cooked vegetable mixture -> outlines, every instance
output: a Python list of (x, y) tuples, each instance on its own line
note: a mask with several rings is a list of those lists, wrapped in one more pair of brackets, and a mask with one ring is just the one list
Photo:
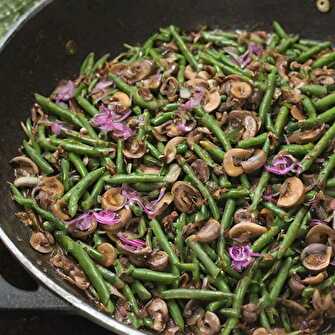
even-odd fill
[(86, 57), (75, 80), (62, 81), (49, 98), (37, 94), (30, 118), (21, 124), (26, 136), (18, 156), (11, 161), (15, 170), (15, 180), (10, 185), (13, 198), (24, 210), (16, 215), (32, 229), (30, 244), (38, 252), (50, 255), (50, 262), (61, 276), (81, 290), (103, 310), (133, 327), (170, 335), (181, 334), (220, 335), (239, 334), (328, 334), (335, 315), (335, 264), (333, 256), (335, 249), (334, 211), (335, 207), (335, 52), (330, 43), (304, 39), (286, 32), (279, 23), (273, 22), (273, 33), (239, 31), (203, 30), (187, 33), (173, 26), (161, 29), (140, 46), (125, 45), (127, 50), (112, 60), (108, 54), (96, 60), (93, 52)]

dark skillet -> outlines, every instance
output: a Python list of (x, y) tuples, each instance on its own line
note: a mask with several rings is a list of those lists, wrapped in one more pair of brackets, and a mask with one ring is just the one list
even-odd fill
[[(0, 55), (0, 191), (2, 198), (0, 204), (0, 237), (18, 259), (34, 276), (76, 308), (82, 314), (103, 326), (116, 332), (124, 334), (141, 334), (99, 312), (71, 287), (60, 279), (50, 267), (46, 260), (31, 249), (27, 242), (29, 230), (17, 223), (14, 214), (17, 209), (10, 198), (6, 181), (13, 177), (8, 161), (15, 155), (22, 140), (22, 134), (18, 122), (27, 118), (33, 101), (32, 92), (38, 92), (47, 95), (60, 79), (69, 78), (78, 72), (80, 62), (88, 52), (94, 51), (99, 55), (109, 52), (115, 55), (121, 51), (123, 42), (133, 43), (141, 42), (158, 28), (172, 23), (187, 29), (195, 28), (205, 24), (229, 29), (242, 28), (270, 29), (272, 19), (280, 21), (291, 32), (301, 34), (309, 38), (335, 41), (334, 29), (335, 11), (329, 14), (321, 14), (315, 9), (314, 1), (290, 0), (208, 0), (204, 1), (184, 0), (57, 0), (48, 5), (30, 19), (18, 31), (13, 31), (7, 44)], [(70, 39), (76, 42), (78, 50), (75, 56), (70, 56), (66, 53), (65, 45)], [(41, 1), (44, 5), (51, 1)]]

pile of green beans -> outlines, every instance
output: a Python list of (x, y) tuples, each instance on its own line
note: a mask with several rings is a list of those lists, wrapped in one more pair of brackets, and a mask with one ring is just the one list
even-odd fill
[[(104, 311), (135, 328), (161, 333), (213, 335), (243, 334), (248, 335), (277, 334), (320, 334), (329, 330), (334, 313), (334, 290), (333, 244), (335, 233), (332, 223), (335, 212), (335, 51), (330, 43), (303, 39), (287, 32), (278, 22), (273, 22), (273, 32), (205, 30), (189, 33), (173, 26), (161, 29), (139, 46), (125, 45), (126, 51), (112, 59), (108, 53), (99, 58), (92, 52), (83, 61), (77, 77), (61, 82), (49, 96), (36, 95), (31, 117), (21, 124), (25, 135), (19, 155), (12, 160), (15, 178), (10, 184), (11, 197), (24, 210), (17, 216), (32, 228), (30, 244), (36, 251), (50, 255), (51, 262), (70, 282), (86, 292)], [(79, 269), (70, 268), (66, 261), (55, 263), (55, 254)]]

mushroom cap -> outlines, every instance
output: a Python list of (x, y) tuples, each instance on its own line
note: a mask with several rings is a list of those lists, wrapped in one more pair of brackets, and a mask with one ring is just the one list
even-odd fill
[(245, 161), (242, 161), (241, 164), (242, 167), (244, 172), (249, 173), (251, 173), (257, 170), (263, 166), (266, 163), (267, 157), (265, 153), (262, 149), (257, 149), (253, 155)]
[(139, 140), (136, 138), (132, 138), (127, 141), (123, 150), (123, 153), (126, 158), (133, 159), (138, 159), (142, 157), (146, 152), (146, 147), (144, 142)]
[(87, 230), (83, 230), (77, 229), (75, 225), (69, 225), (68, 227), (68, 231), (70, 234), (72, 236), (76, 238), (84, 240), (86, 239), (96, 231), (97, 227), (97, 223), (95, 219), (94, 218), (91, 222), (90, 226)]
[(63, 210), (67, 208), (67, 203), (62, 199), (58, 199), (55, 203), (51, 205), (51, 210), (54, 215), (61, 220), (64, 221), (70, 220), (70, 216), (66, 213)]
[(174, 199), (173, 199), (175, 207), (181, 212), (186, 213), (191, 213), (195, 211), (199, 207), (203, 204), (203, 199), (201, 193), (194, 187), (190, 183), (182, 181), (178, 181), (173, 184), (171, 191), (172, 195), (173, 195)]
[(154, 252), (148, 257), (147, 264), (149, 265), (152, 270), (159, 271), (164, 271), (167, 267), (169, 264), (169, 258), (166, 252), (161, 250), (157, 250), (159, 251)]
[(9, 162), (15, 166), (15, 174), (17, 177), (22, 176), (31, 176), (38, 175), (39, 173), (39, 169), (37, 165), (29, 158), (26, 156), (23, 155), (15, 157)]
[(304, 248), (301, 254), (302, 264), (303, 262), (304, 267), (312, 271), (322, 271), (326, 269), (329, 265), (331, 259), (332, 253), (332, 248), (323, 244), (319, 243), (313, 243), (308, 245), (308, 246)]
[(159, 298), (155, 298), (151, 300), (151, 301), (147, 306), (146, 308), (147, 312), (151, 317), (153, 321), (152, 329), (158, 332), (160, 332), (164, 330), (166, 323), (168, 319), (168, 309), (167, 305), (165, 301)]
[(304, 185), (301, 180), (297, 177), (288, 177), (283, 184), (280, 189), (280, 196), (277, 202), (277, 206), (285, 208), (289, 208), (301, 203), (304, 199), (305, 189)]
[(118, 91), (112, 95), (112, 101), (116, 101), (117, 102), (121, 105), (127, 109), (130, 108), (130, 107), (132, 103), (131, 99), (126, 93), (119, 91)]
[(300, 144), (304, 144), (313, 142), (319, 139), (325, 130), (325, 126), (323, 125), (316, 128), (307, 130), (299, 131), (293, 133), (289, 136), (288, 137), (288, 141), (291, 145), (293, 143)]
[(217, 220), (211, 218), (205, 223), (197, 233), (192, 236), (192, 239), (197, 241), (206, 243), (214, 241), (220, 236), (221, 225), (220, 224)]
[(53, 250), (53, 246), (55, 242), (53, 237), (50, 233), (46, 232), (33, 232), (30, 239), (30, 244), (32, 248), (40, 253), (45, 254), (49, 253)]
[(221, 102), (221, 97), (217, 89), (212, 89), (214, 90), (209, 91), (206, 96), (206, 100), (204, 105), (203, 107), (205, 111), (210, 113), (211, 112), (218, 108)]
[(108, 243), (109, 242), (105, 242), (100, 244), (97, 246), (97, 251), (103, 254), (104, 258), (101, 264), (106, 267), (111, 267), (114, 263), (117, 256), (117, 251), (112, 244)]
[(332, 228), (325, 224), (319, 224), (312, 227), (307, 234), (305, 239), (307, 244), (317, 243), (321, 243), (326, 242), (330, 237), (331, 241), (335, 239), (335, 232)]
[(118, 211), (117, 213), (119, 216), (119, 222), (115, 224), (109, 225), (105, 225), (101, 224), (101, 227), (106, 231), (109, 233), (113, 234), (123, 229), (131, 219), (132, 217), (132, 211), (128, 208), (125, 207)]
[(230, 85), (230, 92), (231, 94), (234, 98), (243, 100), (246, 99), (251, 96), (252, 92), (252, 86), (248, 83), (244, 81), (234, 80), (232, 80)]
[(223, 163), (224, 169), (228, 175), (232, 177), (236, 177), (244, 173), (243, 167), (240, 164), (241, 161), (246, 160), (252, 156), (253, 150), (241, 149), (237, 148), (233, 148), (233, 149), (228, 150), (225, 154)]
[(212, 312), (208, 311), (206, 311), (203, 317), (197, 320), (198, 333), (201, 335), (214, 335), (219, 333), (221, 326), (220, 320), (216, 314)]
[(164, 157), (166, 161), (168, 164), (172, 162), (176, 157), (177, 151), (177, 145), (182, 143), (185, 141), (185, 137), (177, 136), (168, 141), (165, 146), (164, 151)]
[(101, 201), (102, 208), (111, 210), (115, 211), (119, 210), (125, 205), (126, 199), (122, 194), (122, 189), (117, 187), (108, 189), (102, 196)]
[(229, 238), (233, 239), (237, 239), (243, 236), (244, 238), (244, 236), (248, 238), (256, 237), (261, 235), (267, 231), (267, 228), (252, 222), (246, 221), (245, 221), (234, 225), (228, 232)]

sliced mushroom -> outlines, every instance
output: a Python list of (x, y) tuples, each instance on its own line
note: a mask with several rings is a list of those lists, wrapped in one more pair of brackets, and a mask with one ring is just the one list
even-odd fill
[(208, 165), (201, 159), (197, 159), (193, 162), (192, 162), (191, 166), (196, 175), (197, 175), (198, 179), (204, 183), (206, 183), (209, 179), (209, 175), (210, 173)]
[(254, 303), (248, 303), (248, 304), (242, 306), (243, 314), (242, 312), (243, 320), (247, 323), (253, 323), (257, 321), (259, 314), (259, 310), (258, 306)]
[(193, 71), (192, 67), (189, 65), (188, 64), (185, 68), (184, 73), (185, 78), (188, 80), (192, 80), (196, 78), (197, 74), (197, 73)]
[[(116, 241), (117, 249), (124, 253), (128, 255), (129, 260), (135, 264), (137, 266), (141, 266), (141, 267), (145, 266), (145, 261), (144, 257), (146, 257), (152, 253), (152, 250), (150, 246), (146, 244), (141, 244), (137, 246), (133, 246), (132, 244), (128, 244), (123, 240), (126, 239), (132, 241), (130, 240), (135, 240), (137, 239), (137, 235), (131, 232), (126, 231), (125, 233), (123, 230), (121, 234), (123, 238), (121, 241), (119, 234), (118, 237), (119, 237)], [(107, 234), (112, 240), (116, 239), (113, 233), (108, 232)]]
[(155, 90), (159, 88), (161, 84), (162, 76), (162, 75), (158, 73), (153, 75), (152, 75), (146, 79), (142, 81), (143, 87), (144, 87), (151, 90)]
[(304, 185), (301, 180), (297, 177), (288, 177), (282, 185), (280, 189), (280, 195), (276, 205), (280, 206), (278, 207), (289, 208), (301, 203), (304, 199), (305, 189)]
[(150, 267), (152, 270), (159, 271), (164, 271), (167, 267), (169, 264), (169, 258), (166, 252), (164, 251), (158, 250), (160, 251), (153, 252), (148, 258), (147, 263)]
[(317, 285), (323, 282), (328, 277), (327, 272), (323, 272), (316, 274), (317, 275), (307, 277), (302, 280), (301, 279), (301, 283), (305, 284), (306, 285)]
[(253, 155), (253, 150), (250, 150), (235, 148), (227, 151), (224, 157), (224, 160), (223, 165), (226, 172), (229, 176), (236, 177), (243, 174), (245, 172), (244, 171), (241, 165), (241, 161), (246, 160), (251, 157), (252, 153)]
[(63, 221), (66, 221), (70, 219), (70, 216), (66, 213), (64, 211), (67, 207), (67, 203), (62, 199), (60, 199), (55, 202), (55, 203), (51, 205), (51, 210), (54, 215), (58, 218)]
[(170, 102), (175, 101), (177, 98), (177, 92), (179, 85), (179, 84), (176, 78), (174, 77), (168, 77), (168, 78), (164, 80), (161, 86), (160, 91), (161, 94), (166, 96)]
[(119, 215), (119, 222), (115, 224), (109, 225), (101, 225), (102, 228), (109, 233), (113, 234), (121, 230), (125, 227), (132, 217), (132, 211), (128, 208), (124, 208), (120, 210), (116, 213)]
[(97, 223), (95, 219), (92, 219), (90, 223), (90, 225), (88, 229), (84, 230), (78, 229), (76, 225), (68, 225), (68, 231), (70, 234), (72, 236), (79, 239), (84, 240), (85, 240), (96, 231), (97, 227)]
[(17, 177), (14, 182), (14, 185), (19, 188), (22, 187), (34, 187), (38, 185), (39, 183), (39, 177), (31, 176), (20, 176), (22, 177)]
[(206, 243), (214, 241), (220, 236), (220, 232), (221, 226), (219, 222), (214, 219), (209, 219), (201, 228), (196, 234), (192, 236), (192, 239), (197, 241)]
[(184, 309), (184, 313), (183, 313), (186, 319), (187, 325), (192, 326), (196, 325), (197, 321), (203, 317), (205, 312), (204, 313), (204, 309), (200, 307), (199, 306), (198, 302), (195, 300), (190, 299), (186, 304)]
[(177, 164), (171, 164), (169, 167), (169, 169), (165, 177), (165, 181), (168, 183), (173, 183), (177, 181), (179, 176), (181, 172), (181, 169), (179, 165)]
[(158, 332), (162, 332), (164, 329), (169, 316), (167, 304), (166, 305), (165, 301), (159, 298), (155, 298), (147, 305), (146, 310), (149, 315), (153, 321), (152, 328), (154, 330)]
[(282, 299), (281, 302), (282, 306), (283, 305), (292, 311), (298, 314), (302, 314), (303, 315), (307, 314), (307, 309), (302, 305), (295, 301), (288, 299)]
[(290, 143), (303, 144), (315, 142), (317, 140), (321, 137), (325, 130), (325, 126), (323, 124), (322, 126), (312, 129), (302, 131), (298, 131), (293, 133), (289, 136), (288, 137), (288, 142)]
[(239, 223), (244, 221), (255, 222), (256, 219), (255, 214), (251, 212), (249, 208), (240, 208), (236, 210), (234, 214), (234, 220), (235, 224)]
[(219, 92), (215, 89), (207, 93), (204, 106), (203, 107), (205, 111), (210, 113), (211, 112), (218, 108), (221, 102), (221, 98)]
[(38, 175), (39, 173), (39, 169), (37, 165), (29, 158), (26, 156), (21, 155), (23, 156), (18, 156), (12, 159), (10, 162), (14, 165), (15, 169), (15, 174), (17, 177), (22, 176), (31, 176)]
[(243, 169), (243, 171), (247, 173), (251, 173), (257, 170), (263, 166), (266, 163), (267, 157), (264, 151), (260, 149), (257, 149), (253, 155), (249, 158), (247, 160), (243, 161), (240, 163)]
[(206, 312), (202, 318), (197, 321), (197, 332), (201, 335), (214, 335), (219, 333), (221, 325), (220, 320), (216, 314), (212, 312), (208, 311), (206, 311)]
[(334, 240), (335, 238), (335, 231), (331, 227), (327, 225), (322, 223), (314, 226), (310, 229), (306, 236), (306, 240), (307, 244), (318, 243), (322, 243), (327, 242), (328, 239)]
[(121, 105), (125, 108), (127, 109), (130, 108), (130, 107), (132, 103), (131, 99), (126, 93), (119, 91), (115, 93), (114, 93), (112, 97), (112, 101), (115, 101)]
[(329, 265), (332, 254), (332, 248), (320, 243), (313, 243), (304, 248), (301, 254), (302, 264), (303, 262), (304, 267), (312, 271), (324, 271)]
[(243, 127), (244, 130), (242, 134), (242, 139), (246, 139), (254, 137), (258, 132), (260, 127), (260, 123), (261, 123), (258, 117), (253, 113), (249, 111), (245, 110), (234, 110), (228, 113), (228, 120), (233, 128), (239, 127)]
[(185, 137), (183, 137), (177, 136), (168, 141), (164, 149), (164, 157), (166, 161), (168, 164), (172, 162), (176, 157), (177, 151), (177, 145), (182, 143), (185, 141)]
[(174, 196), (170, 193), (166, 193), (155, 205), (151, 212), (148, 215), (149, 218), (153, 218), (162, 214), (167, 207), (173, 202), (174, 198)]
[(229, 230), (228, 234), (229, 238), (234, 239), (248, 239), (259, 236), (263, 234), (267, 231), (267, 228), (252, 222), (244, 221), (246, 222), (241, 222), (235, 225)]
[(96, 249), (99, 252), (104, 256), (104, 259), (100, 262), (103, 266), (107, 267), (111, 267), (114, 263), (117, 256), (117, 251), (113, 246), (113, 245), (107, 242), (106, 242), (99, 244)]
[(121, 209), (125, 204), (126, 200), (125, 196), (122, 195), (122, 189), (120, 188), (110, 188), (103, 194), (101, 200), (101, 204), (103, 209), (108, 209), (113, 211), (117, 211)]
[(230, 85), (230, 92), (233, 97), (240, 100), (241, 99), (242, 100), (246, 99), (251, 96), (252, 92), (252, 86), (248, 83), (244, 81), (233, 80)]
[(129, 140), (128, 140), (125, 145), (125, 148), (123, 149), (123, 153), (126, 158), (134, 159), (138, 159), (142, 157), (146, 152), (146, 147), (144, 142), (137, 139), (138, 138), (134, 138)]
[(293, 118), (299, 121), (305, 119), (305, 115), (303, 113), (297, 106), (298, 105), (293, 105), (290, 110), (290, 113)]
[(46, 232), (34, 232), (31, 236), (30, 240), (30, 244), (32, 248), (40, 253), (45, 254), (52, 252), (54, 248), (55, 241), (53, 237), (50, 233)]
[(53, 200), (61, 197), (64, 193), (64, 187), (60, 180), (56, 176), (46, 177), (45, 176), (41, 178), (39, 185), (40, 191), (47, 193), (52, 199)]
[(203, 204), (203, 199), (200, 192), (189, 183), (181, 181), (177, 181), (172, 187), (171, 192), (174, 197), (174, 203), (176, 207), (180, 212), (187, 213), (193, 213), (199, 207)]
[(301, 294), (305, 287), (306, 286), (302, 283), (300, 278), (296, 275), (293, 275), (289, 280), (288, 284), (293, 294), (293, 295), (298, 296)]

